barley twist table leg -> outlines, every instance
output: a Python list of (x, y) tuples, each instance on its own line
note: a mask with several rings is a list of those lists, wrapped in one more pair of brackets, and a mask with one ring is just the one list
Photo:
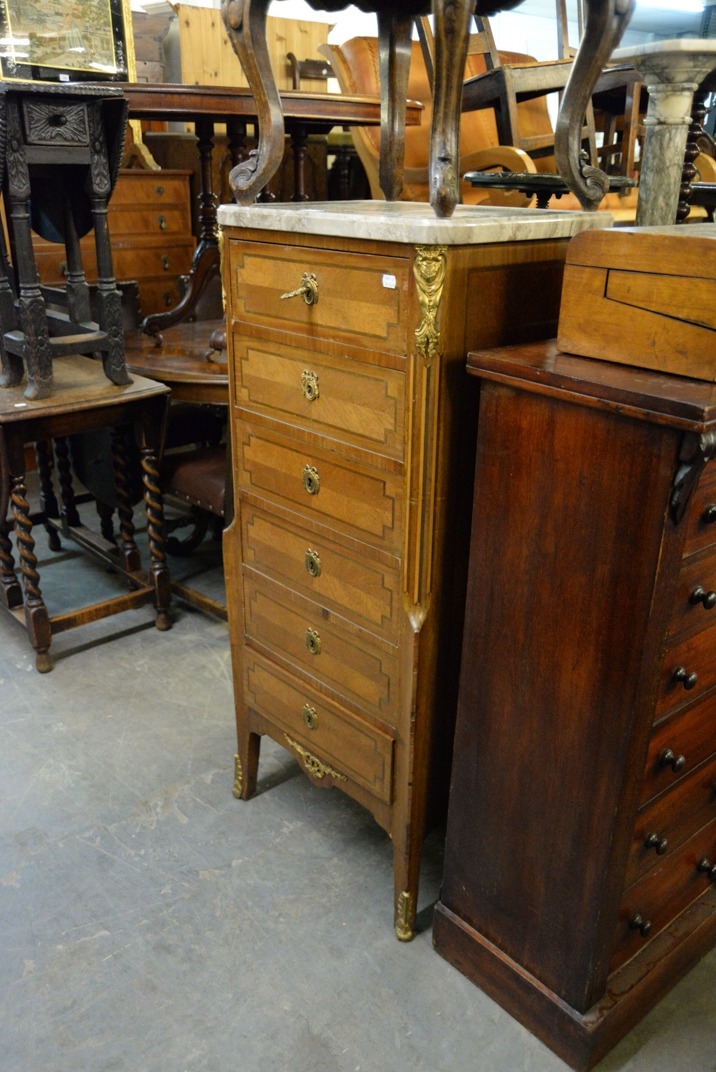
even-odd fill
[(150, 561), (150, 569), (155, 590), (156, 627), (163, 632), (172, 626), (168, 611), (171, 601), (170, 577), (166, 562), (165, 541), (166, 541), (162, 494), (159, 479), (157, 456), (152, 447), (144, 446), (141, 452), (141, 459)]
[(26, 626), (36, 652), (36, 669), (40, 672), (48, 672), (51, 668), (49, 649), (51, 641), (51, 626), (48, 612), (42, 597), (37, 566), (37, 559), (34, 552), (35, 544), (32, 534), (32, 522), (30, 518), (25, 478), (23, 474), (13, 479), (11, 490), (12, 515), (19, 553), (20, 567), (23, 582)]
[(129, 467), (128, 438), (129, 432), (127, 428), (117, 428), (112, 430), (112, 451), (119, 526), (119, 545), (124, 562), (124, 568), (131, 572), (141, 568), (141, 558), (135, 539), (135, 530), (131, 497), (131, 488)]

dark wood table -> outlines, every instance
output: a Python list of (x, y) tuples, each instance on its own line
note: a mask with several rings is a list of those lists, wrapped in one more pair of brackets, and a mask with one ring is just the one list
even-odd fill
[[(200, 166), (199, 218), (200, 234), (189, 275), (189, 285), (181, 302), (173, 309), (146, 317), (142, 326), (146, 332), (158, 336), (161, 331), (184, 320), (194, 312), (198, 301), (211, 279), (218, 275), (220, 267), (216, 210), (217, 199), (212, 187), (212, 161), (215, 123), (226, 124), (229, 150), (233, 167), (247, 157), (246, 142), (247, 127), (258, 123), (258, 109), (251, 91), (245, 87), (196, 86), (179, 84), (122, 83), (121, 87), (129, 103), (130, 119), (192, 122), (195, 126)], [(380, 125), (380, 98), (285, 90), (281, 95), (287, 134), (299, 148), (309, 134), (326, 133), (335, 126)], [(414, 126), (421, 121), (422, 104), (408, 102), (406, 122)]]
[(708, 221), (714, 222), (714, 211), (716, 208), (716, 183), (712, 182), (694, 182), (692, 188), (690, 203), (693, 205), (702, 207), (706, 209), (708, 217)]
[(170, 388), (172, 400), (203, 405), (228, 405), (228, 374), (225, 350), (220, 353), (209, 346), (208, 340), (213, 331), (224, 331), (224, 318), (218, 320), (190, 321), (169, 327), (163, 337), (163, 346), (157, 347), (155, 340), (139, 329), (125, 333), (125, 360), (130, 373), (161, 382)]

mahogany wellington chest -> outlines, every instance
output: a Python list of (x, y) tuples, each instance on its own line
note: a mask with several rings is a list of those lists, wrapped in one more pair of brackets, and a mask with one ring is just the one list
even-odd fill
[(413, 937), (421, 844), (428, 814), (435, 814), (446, 795), (461, 637), (474, 432), (474, 405), (468, 405), (464, 357), (471, 346), (546, 337), (556, 320), (567, 237), (577, 229), (601, 225), (591, 213), (460, 209), (450, 221), (436, 219), (428, 205), (362, 202), (301, 205), (222, 206), (223, 275), (227, 314), (231, 425), (236, 513), (224, 542), (238, 737), (235, 793), (246, 800), (255, 792), (260, 736), (267, 733), (292, 753), (316, 786), (338, 787), (364, 805), (393, 839), (396, 927), (399, 939)]
[(716, 384), (559, 353), (553, 342), (469, 354), (469, 370), (480, 382), (475, 503), (443, 885), (433, 924), (436, 949), (577, 1069), (590, 1068), (713, 945), (716, 932), (716, 459)]

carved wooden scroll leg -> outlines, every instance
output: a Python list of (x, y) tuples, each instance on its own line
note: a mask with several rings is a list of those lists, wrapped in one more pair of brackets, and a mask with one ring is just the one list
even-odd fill
[(475, 0), (436, 0), (433, 6), (435, 19), (435, 75), (433, 95), (434, 101), (429, 171), (430, 191), (430, 203), (438, 217), (451, 217), (460, 198), (459, 177), (459, 140), (463, 77), (467, 52), (470, 20)]
[(585, 163), (581, 151), (581, 135), (584, 116), (596, 82), (612, 53), (619, 43), (633, 11), (635, 0), (586, 0), (585, 31), (565, 91), (560, 110), (555, 133), (555, 155), (558, 172), (578, 198), (584, 209), (596, 209), (607, 190), (609, 180), (605, 173)]
[(250, 153), (249, 159), (232, 168), (228, 180), (238, 204), (251, 204), (277, 171), (283, 158), (285, 134), (282, 105), (270, 63), (266, 35), (266, 15), (270, 0), (221, 0), (222, 16), (227, 33), (240, 62), (256, 102), (258, 126), (258, 148)]
[(388, 201), (399, 200), (402, 192), (405, 148), (405, 126), (408, 82), (411, 54), (413, 18), (398, 15), (393, 11), (377, 10), (381, 96), (381, 147), (379, 171), (380, 187)]

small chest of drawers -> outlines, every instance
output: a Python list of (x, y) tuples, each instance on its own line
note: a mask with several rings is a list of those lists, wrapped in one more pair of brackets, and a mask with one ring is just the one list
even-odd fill
[(550, 343), (472, 354), (469, 365), (481, 383), (475, 511), (443, 888), (435, 919), (435, 947), (577, 1068), (590, 1068), (714, 943), (716, 936), (716, 388), (713, 384), (572, 357)]
[[(196, 242), (192, 234), (189, 184), (190, 172), (183, 170), (166, 170), (122, 169), (119, 175), (108, 206), (108, 216), (114, 273), (118, 282), (133, 280), (138, 282), (142, 316), (163, 312), (177, 305), (181, 297), (180, 277), (189, 271)], [(34, 236), (35, 260), (42, 282), (48, 285), (64, 284), (67, 271), (65, 247)], [(87, 281), (96, 282), (97, 272), (93, 234), (80, 240)]]
[(317, 786), (338, 787), (363, 804), (392, 836), (394, 860), (394, 918), (397, 937), (408, 940), (414, 932), (421, 844), (427, 820), (444, 809), (454, 717), (475, 425), (463, 363), (472, 340), (544, 337), (557, 312), (567, 234), (592, 222), (589, 216), (528, 214), (520, 220), (538, 229), (526, 232), (508, 214), (467, 213), (471, 223), (436, 221), (428, 206), (341, 205), (222, 207), (224, 286), (227, 306), (231, 428), (237, 518), (223, 536), (238, 734), (235, 793), (245, 799), (255, 792), (260, 735), (268, 734), (290, 751)]

